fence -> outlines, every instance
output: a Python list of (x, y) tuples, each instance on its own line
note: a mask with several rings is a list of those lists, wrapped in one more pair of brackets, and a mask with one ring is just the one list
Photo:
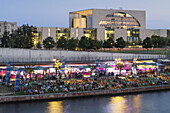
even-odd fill
[[(90, 57), (86, 56), (76, 57), (63, 57), (60, 59), (58, 60), (63, 61), (61, 60), (66, 59), (66, 62), (83, 62), (96, 61), (98, 59), (101, 61), (111, 61), (117, 59), (115, 58), (119, 58), (123, 60), (134, 60), (132, 59), (137, 58), (139, 60), (146, 60), (153, 59), (151, 60), (158, 59), (159, 56), (162, 59), (164, 59), (168, 57), (164, 55), (147, 55), (149, 56), (145, 55), (130, 55), (132, 56), (128, 55), (130, 56), (102, 56)], [(21, 63), (19, 64), (26, 63), (48, 63), (53, 62), (53, 58), (51, 57), (47, 58), (0, 58), (0, 62), (1, 64), (9, 62), (16, 63)]]

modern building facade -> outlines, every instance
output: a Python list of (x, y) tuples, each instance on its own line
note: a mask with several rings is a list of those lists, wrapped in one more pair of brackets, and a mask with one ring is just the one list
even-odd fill
[(14, 22), (0, 21), (0, 36), (1, 38), (5, 31), (8, 31), (10, 33), (14, 32), (17, 28), (17, 24), (18, 23)]
[[(127, 41), (137, 41), (140, 39), (138, 38), (144, 39), (144, 36), (149, 35), (149, 33), (146, 33), (146, 15), (145, 11), (131, 10), (124, 10), (104, 9), (87, 9), (89, 10), (84, 10), (72, 12), (69, 13), (69, 26), (71, 29), (71, 37), (76, 37), (80, 38), (82, 36), (86, 36), (85, 32), (83, 32), (87, 29), (95, 29), (96, 31), (96, 38), (100, 40), (106, 40), (110, 37), (114, 38), (114, 42), (117, 38), (122, 37)], [(145, 33), (145, 35), (141, 35), (144, 34)]]
[(56, 41), (61, 37), (65, 37), (63, 38), (69, 39), (70, 37), (70, 29), (69, 28), (65, 28), (53, 27), (37, 27), (37, 31), (38, 32), (34, 33), (35, 38), (34, 36), (34, 44), (35, 46), (38, 42), (42, 43), (42, 41), (48, 37), (53, 37), (55, 42)]
[(0, 45), (1, 43), (1, 39), (5, 31), (6, 31), (10, 33), (14, 32), (17, 28), (17, 24), (18, 23), (14, 22), (0, 21)]
[[(153, 30), (155, 29), (146, 29), (146, 13), (145, 11), (135, 10), (125, 10), (119, 9), (121, 10), (107, 9), (89, 9), (85, 10), (70, 12), (69, 15), (69, 26), (71, 33), (70, 37), (75, 37), (80, 38), (83, 36), (90, 38), (95, 35), (97, 39), (102, 40), (106, 40), (110, 37), (114, 39), (114, 41), (122, 36), (125, 41), (134, 42), (138, 42), (139, 40), (143, 40), (147, 37), (151, 37), (153, 35), (161, 36), (163, 37), (167, 37), (169, 32), (168, 31), (168, 30), (159, 29)], [(84, 31), (87, 31), (87, 29), (93, 31), (95, 28), (95, 32), (91, 32), (93, 33), (90, 35), (86, 35), (88, 34)]]

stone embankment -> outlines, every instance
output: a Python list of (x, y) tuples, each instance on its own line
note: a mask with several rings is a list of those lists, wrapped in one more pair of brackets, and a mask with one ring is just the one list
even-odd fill
[(144, 87), (128, 88), (105, 90), (86, 91), (80, 92), (75, 92), (59, 93), (42, 94), (30, 95), (13, 96), (0, 96), (0, 103), (12, 102), (29, 101), (41, 100), (56, 99), (64, 98), (81, 97), (91, 96), (102, 95), (112, 95), (123, 94), (134, 93), (149, 92), (153, 91), (168, 90), (170, 89), (170, 85), (166, 85), (162, 86), (154, 86)]

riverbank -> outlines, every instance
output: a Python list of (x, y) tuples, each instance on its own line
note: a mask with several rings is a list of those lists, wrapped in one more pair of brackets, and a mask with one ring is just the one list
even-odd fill
[(12, 96), (0, 96), (0, 103), (16, 102), (29, 101), (41, 100), (56, 99), (66, 98), (79, 97), (95, 96), (100, 95), (113, 95), (122, 94), (135, 93), (148, 92), (155, 91), (166, 90), (170, 90), (170, 85), (161, 85), (159, 86), (152, 86), (142, 87), (126, 88), (116, 89), (102, 90), (88, 91), (76, 92), (60, 93), (43, 94), (32, 95), (28, 95)]

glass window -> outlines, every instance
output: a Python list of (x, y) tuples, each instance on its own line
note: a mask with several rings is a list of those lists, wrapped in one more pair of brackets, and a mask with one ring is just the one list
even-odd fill
[(106, 15), (107, 16), (103, 18), (99, 23), (100, 26), (107, 28), (112, 28), (112, 29), (116, 28), (120, 29), (118, 28), (125, 29), (130, 29), (138, 27), (140, 27), (140, 25), (138, 21), (132, 16), (129, 14), (121, 12), (117, 13), (113, 13)]

